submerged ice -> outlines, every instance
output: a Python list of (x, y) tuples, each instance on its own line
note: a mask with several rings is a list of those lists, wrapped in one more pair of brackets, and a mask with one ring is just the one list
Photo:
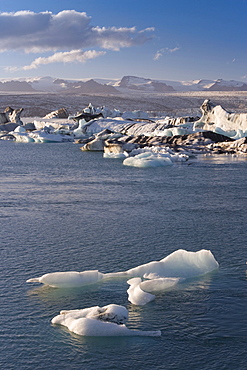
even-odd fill
[(128, 319), (128, 310), (123, 306), (113, 304), (102, 307), (96, 306), (88, 308), (75, 310), (61, 311), (59, 315), (56, 316), (51, 320), (52, 324), (65, 326), (73, 333), (83, 336), (160, 336), (161, 334), (160, 330), (152, 331), (144, 331), (128, 329), (125, 324)]

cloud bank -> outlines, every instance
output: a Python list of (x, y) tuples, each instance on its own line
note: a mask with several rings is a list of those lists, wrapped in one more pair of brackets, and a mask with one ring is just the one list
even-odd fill
[(129, 47), (142, 44), (151, 39), (150, 33), (155, 29), (149, 28), (139, 31), (134, 27), (129, 28), (123, 27), (118, 28), (114, 27), (95, 27), (90, 25), (91, 19), (85, 12), (78, 12), (74, 10), (65, 10), (55, 14), (48, 12), (35, 13), (30, 11), (21, 11), (13, 13), (0, 13), (0, 51), (23, 51), (26, 53), (42, 53), (52, 51), (68, 51), (96, 47), (117, 51), (124, 47)]
[[(135, 46), (143, 44), (151, 39), (154, 28), (150, 27), (139, 31), (134, 27), (129, 28), (125, 27), (100, 27), (90, 25), (91, 19), (85, 12), (78, 12), (74, 10), (65, 10), (55, 14), (48, 12), (35, 13), (31, 11), (21, 11), (10, 13), (0, 13), (0, 52), (12, 51), (16, 52), (33, 53), (41, 53), (53, 52), (53, 54), (47, 57), (40, 56), (28, 65), (20, 67), (7, 67), (6, 70), (11, 71), (36, 69), (41, 65), (45, 65), (58, 62), (69, 63), (76, 62), (83, 63), (90, 59), (96, 58), (105, 54), (107, 50), (119, 51), (122, 48)], [(100, 51), (92, 50), (84, 50), (92, 48), (104, 49)]]

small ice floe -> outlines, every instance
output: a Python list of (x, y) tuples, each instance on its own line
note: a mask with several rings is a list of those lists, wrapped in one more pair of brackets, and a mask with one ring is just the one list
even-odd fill
[(127, 282), (130, 286), (128, 290), (127, 289), (128, 299), (132, 304), (139, 305), (144, 305), (155, 299), (155, 295), (149, 293), (144, 291), (141, 287), (142, 279), (138, 277), (128, 280)]
[[(69, 271), (48, 273), (37, 278), (32, 278), (27, 280), (28, 283), (38, 282), (54, 287), (65, 288), (78, 287), (96, 283), (104, 279), (108, 279), (121, 277), (129, 279), (132, 277), (143, 277), (146, 279), (152, 280), (152, 284), (146, 281), (140, 286), (147, 292), (152, 292), (156, 290), (160, 290), (165, 289), (169, 286), (178, 281), (170, 279), (171, 278), (175, 278), (184, 279), (196, 277), (210, 272), (218, 268), (219, 265), (210, 250), (202, 250), (195, 252), (191, 252), (181, 249), (172, 253), (159, 261), (153, 261), (130, 269), (125, 271), (106, 273), (101, 273), (97, 270), (90, 270), (81, 272)], [(171, 280), (160, 280), (160, 278), (167, 278)]]
[(105, 153), (103, 154), (103, 158), (118, 159), (126, 159), (124, 158), (128, 157), (128, 153), (124, 151), (125, 152), (119, 153)]
[[(188, 252), (184, 250), (178, 250), (159, 261), (155, 261), (142, 265), (136, 267), (127, 271), (127, 275), (135, 277), (127, 281), (130, 286), (127, 291), (128, 295), (128, 299), (132, 304), (139, 305), (143, 305), (155, 299), (155, 295), (150, 293), (164, 291), (173, 287), (186, 279), (196, 277), (207, 273), (217, 269), (219, 265), (210, 251), (204, 250), (196, 252)], [(142, 281), (141, 276), (147, 280)]]
[[(138, 277), (130, 279), (127, 282), (130, 286), (127, 291), (128, 295), (128, 299), (132, 304), (139, 305), (144, 305), (149, 302), (155, 299), (155, 295), (149, 293), (153, 293), (166, 290), (173, 287), (180, 282), (184, 280), (183, 278), (152, 278), (150, 275), (151, 280), (146, 280), (142, 281), (142, 279)], [(149, 277), (144, 275), (147, 279)]]
[(14, 131), (13, 131), (8, 134), (14, 135), (13, 136), (16, 142), (21, 142), (28, 143), (32, 142), (39, 143), (44, 143), (69, 142), (74, 141), (74, 137), (73, 137), (69, 135), (64, 135), (59, 133), (55, 133), (55, 130), (52, 134), (48, 129), (36, 130), (35, 130), (31, 132), (27, 132), (25, 128), (22, 126), (17, 126)]
[(27, 282), (30, 283), (35, 282), (42, 283), (49, 286), (58, 288), (66, 288), (79, 287), (96, 283), (102, 279), (104, 275), (96, 270), (87, 270), (89, 271), (79, 272), (72, 271), (60, 272), (48, 273), (41, 276), (42, 277), (28, 279)]
[(153, 261), (136, 267), (128, 270), (126, 272), (128, 276), (137, 277), (148, 277), (149, 279), (153, 277), (166, 278), (191, 278), (203, 275), (216, 269), (220, 266), (215, 259), (211, 251), (202, 249), (202, 250), (195, 252), (191, 252), (184, 250), (180, 249), (175, 251), (166, 257), (158, 261)]
[(29, 143), (34, 141), (29, 135), (26, 130), (23, 126), (17, 126), (14, 131), (10, 132), (11, 136), (12, 134), (16, 142)]
[(37, 130), (30, 133), (29, 132), (29, 136), (34, 142), (39, 143), (56, 143), (61, 142), (59, 143), (65, 142), (69, 142), (74, 141), (74, 138), (68, 135), (64, 135), (57, 133), (51, 133), (45, 130)]
[(170, 148), (155, 147), (148, 148), (136, 149), (129, 153), (129, 157), (125, 158), (122, 164), (129, 166), (140, 167), (144, 168), (149, 167), (160, 167), (169, 166), (176, 162), (184, 162), (188, 160), (189, 156), (183, 153), (177, 153), (173, 152)]
[(173, 163), (170, 157), (166, 155), (151, 153), (153, 152), (143, 152), (145, 153), (138, 154), (134, 156), (127, 157), (123, 162), (124, 165), (129, 166), (144, 168), (151, 167), (160, 167), (169, 166), (173, 164)]
[(127, 336), (161, 336), (161, 332), (159, 330), (153, 331), (144, 331), (128, 329), (125, 324), (128, 319), (128, 310), (123, 306), (113, 304), (102, 307), (96, 306), (88, 308), (75, 310), (61, 311), (59, 315), (56, 316), (51, 320), (52, 324), (61, 325), (66, 327), (73, 333), (83, 336)]

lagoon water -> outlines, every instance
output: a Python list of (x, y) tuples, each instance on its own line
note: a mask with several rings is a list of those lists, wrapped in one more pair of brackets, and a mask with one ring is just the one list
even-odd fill
[[(1, 272), (0, 293), (1, 298), (0, 363), (1, 369), (171, 369), (239, 369), (246, 369), (247, 359), (247, 303), (246, 250), (247, 230), (246, 226), (247, 206), (246, 180), (247, 172), (247, 161), (243, 158), (222, 157), (214, 158), (205, 157), (167, 167), (141, 169), (123, 166), (121, 160), (102, 159), (102, 153), (81, 152), (77, 144), (19, 144), (11, 142), (1, 142), (0, 148), (1, 162), (0, 180), (1, 260)], [(102, 273), (126, 270), (141, 264), (160, 259), (180, 248), (192, 251), (210, 249), (220, 265), (219, 270), (181, 284), (170, 290), (157, 295), (155, 300), (144, 306), (136, 306), (127, 301), (127, 280), (119, 279), (106, 281), (84, 288), (56, 289), (38, 284), (27, 284), (26, 280), (49, 272), (73, 270), (78, 271), (97, 269)], [(96, 305), (103, 306), (112, 303), (123, 305), (130, 311), (127, 326), (132, 329), (149, 330), (161, 330), (161, 337), (116, 337), (112, 338), (82, 337), (73, 334), (63, 327), (52, 326), (51, 319), (63, 309), (73, 309), (90, 307)]]

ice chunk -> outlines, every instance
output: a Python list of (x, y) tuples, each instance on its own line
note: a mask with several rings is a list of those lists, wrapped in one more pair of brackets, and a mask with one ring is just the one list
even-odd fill
[(145, 153), (138, 154), (133, 157), (129, 157), (124, 160), (123, 164), (128, 166), (141, 167), (143, 168), (148, 167), (159, 167), (163, 166), (172, 165), (173, 163), (170, 158), (169, 156), (164, 156), (150, 152), (143, 152)]
[(96, 270), (87, 270), (89, 271), (80, 272), (70, 271), (64, 272), (60, 272), (48, 273), (40, 277), (28, 279), (27, 282), (37, 282), (54, 287), (64, 288), (77, 287), (88, 285), (96, 283), (105, 276)]
[(155, 295), (149, 293), (154, 292), (163, 291), (172, 287), (180, 281), (185, 279), (175, 278), (154, 278), (156, 279), (142, 281), (142, 279), (138, 277), (134, 277), (126, 282), (131, 286), (127, 291), (128, 295), (128, 299), (132, 304), (139, 305), (144, 305), (149, 302), (155, 299)]
[(160, 330), (154, 331), (141, 331), (128, 329), (124, 323), (128, 320), (128, 312), (125, 307), (113, 304), (102, 307), (97, 306), (80, 310), (62, 311), (50, 321), (54, 324), (63, 325), (76, 334), (84, 336), (160, 336), (161, 334)]
[(103, 156), (104, 158), (117, 159), (126, 159), (124, 158), (128, 157), (128, 153), (126, 152), (122, 152), (124, 153), (104, 153)]
[(130, 286), (128, 290), (127, 289), (128, 297), (129, 301), (134, 304), (137, 305), (144, 305), (149, 302), (155, 299), (155, 295), (153, 295), (142, 290), (141, 286), (140, 286), (142, 281), (141, 278), (136, 277), (129, 280), (127, 282)]
[(61, 311), (59, 315), (52, 319), (52, 323), (61, 324), (62, 326), (62, 322), (70, 321), (70, 319), (89, 318), (109, 322), (113, 322), (117, 324), (123, 324), (127, 322), (128, 318), (128, 310), (123, 306), (118, 305), (114, 304), (111, 304), (103, 307), (95, 306), (89, 308), (73, 310), (65, 310)]
[[(159, 278), (190, 278), (202, 275), (218, 268), (219, 265), (210, 250), (202, 250), (195, 252), (189, 252), (181, 249), (172, 253), (160, 261), (153, 261), (130, 269), (126, 271), (107, 273), (103, 274), (96, 270), (92, 270), (81, 272), (72, 271), (48, 273), (40, 277), (27, 280), (27, 282), (39, 282), (54, 287), (68, 288), (69, 287), (77, 287), (92, 284), (106, 278), (125, 277), (129, 278), (132, 277)], [(160, 281), (159, 281), (158, 284), (164, 284)]]
[(202, 250), (195, 252), (189, 252), (181, 249), (172, 253), (163, 259), (159, 261), (153, 261), (149, 263), (141, 265), (126, 271), (129, 276), (137, 277), (141, 277), (145, 274), (153, 273), (161, 277), (169, 277), (190, 278), (205, 274), (218, 268), (218, 263), (215, 259), (211, 251), (202, 249)]
[(17, 126), (14, 131), (14, 132), (19, 133), (26, 133), (26, 129), (22, 126)]

